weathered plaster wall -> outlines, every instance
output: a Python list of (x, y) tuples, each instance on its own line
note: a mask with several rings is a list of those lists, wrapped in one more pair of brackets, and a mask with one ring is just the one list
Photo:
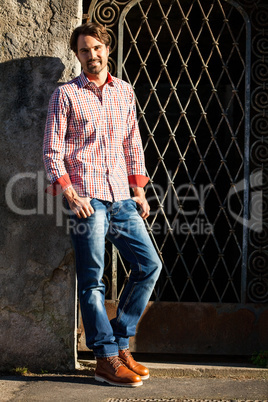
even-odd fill
[(51, 201), (44, 194), (44, 188), (48, 183), (44, 171), (42, 159), (42, 142), (48, 102), (52, 92), (60, 82), (65, 82), (80, 73), (75, 58), (69, 49), (69, 39), (72, 29), (80, 23), (81, 7), (80, 0), (0, 0), (0, 40), (1, 44), (0, 67), (0, 145), (1, 152), (0, 167), (0, 364), (0, 370), (26, 366), (31, 369), (70, 369), (74, 367), (75, 284), (74, 264), (70, 241), (64, 225), (63, 214), (60, 209), (61, 197)]

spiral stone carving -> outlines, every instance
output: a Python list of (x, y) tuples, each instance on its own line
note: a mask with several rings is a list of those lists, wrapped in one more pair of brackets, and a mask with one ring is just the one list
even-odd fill
[[(258, 191), (252, 196), (250, 208), (251, 218), (251, 219), (255, 225), (259, 222), (259, 227), (258, 229), (259, 231), (262, 225), (262, 221), (265, 214), (266, 213), (267, 215), (267, 206), (264, 201), (262, 192)], [(266, 208), (266, 211), (264, 211), (264, 208)]]
[(263, 170), (261, 169), (256, 169), (253, 171), (252, 172), (250, 180), (251, 187), (254, 188), (254, 192), (257, 189), (262, 189), (266, 182), (266, 178), (267, 179)]
[(268, 139), (268, 115), (264, 115), (261, 113), (257, 113), (253, 118), (251, 122), (251, 131), (255, 138), (262, 139)]
[(265, 84), (261, 87), (258, 87), (253, 91), (252, 96), (252, 105), (255, 110), (259, 112), (263, 111), (264, 110), (268, 110), (268, 91)]
[(112, 30), (113, 29), (107, 28), (107, 31), (109, 34), (111, 42), (109, 47), (110, 51), (110, 55), (112, 55), (115, 51), (117, 48), (118, 42), (117, 38), (115, 34)]
[(117, 23), (120, 13), (120, 9), (118, 5), (116, 3), (118, 2), (112, 2), (108, 0), (104, 0), (99, 3), (95, 11), (95, 17), (98, 22), (108, 27), (112, 26)]
[[(252, 71), (251, 103), (252, 107), (251, 114), (251, 130), (252, 138), (258, 139), (251, 144), (251, 161), (252, 167), (257, 166), (261, 167), (262, 171), (262, 183), (261, 190), (262, 204), (261, 202), (262, 215), (261, 230), (255, 230), (254, 223), (249, 233), (250, 255), (248, 261), (248, 279), (247, 296), (250, 301), (254, 302), (263, 303), (268, 300), (268, 263), (267, 247), (268, 243), (268, 221), (267, 217), (268, 205), (267, 189), (268, 179), (268, 144), (267, 140), (268, 136), (268, 88), (267, 84), (268, 78), (268, 68), (267, 64), (268, 58), (268, 5), (262, 0), (257, 0), (251, 14), (252, 40), (252, 54), (253, 58)], [(255, 187), (252, 192), (256, 190)]]
[(262, 165), (263, 163), (267, 163), (268, 153), (268, 142), (266, 141), (256, 141), (253, 145), (251, 153), (252, 160), (254, 161), (255, 165)]
[(249, 283), (248, 288), (248, 295), (250, 300), (254, 302), (259, 302), (263, 303), (267, 302), (268, 298), (268, 280), (264, 279), (263, 280), (255, 279)]
[(260, 31), (264, 29), (267, 29), (268, 23), (268, 5), (259, 5), (259, 6), (255, 8), (252, 14), (252, 24), (255, 29), (255, 30)]
[(265, 194), (268, 194), (268, 169), (260, 168), (262, 169), (256, 168), (258, 169), (253, 170), (251, 175), (250, 182), (251, 187), (254, 192), (260, 190)]
[(262, 226), (262, 230), (260, 231), (254, 230), (254, 225), (252, 226), (252, 230), (249, 232), (250, 236), (250, 241), (251, 245), (255, 246), (257, 242), (263, 250), (268, 248), (268, 226), (267, 224), (263, 224)]
[(268, 82), (268, 58), (264, 58), (259, 60), (258, 60), (253, 64), (252, 69), (252, 75), (254, 80), (257, 84), (261, 85), (265, 82)]
[(258, 57), (267, 57), (268, 55), (268, 35), (264, 36), (263, 33), (259, 33), (258, 36), (257, 34), (253, 40), (252, 52)]
[(266, 251), (260, 251), (256, 250), (250, 255), (249, 262), (249, 270), (252, 274), (256, 276), (257, 275), (267, 276), (268, 278), (268, 272), (267, 268), (268, 264), (268, 252)]

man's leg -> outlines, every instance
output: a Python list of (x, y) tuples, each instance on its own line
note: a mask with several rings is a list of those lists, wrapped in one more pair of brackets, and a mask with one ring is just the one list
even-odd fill
[(69, 219), (73, 219), (72, 224), (71, 236), (75, 252), (78, 283), (79, 296), (82, 315), (86, 336), (86, 342), (88, 347), (92, 349), (97, 360), (95, 375), (96, 381), (106, 382), (112, 385), (134, 387), (142, 385), (141, 377), (124, 366), (118, 355), (118, 345), (115, 340), (112, 327), (108, 319), (104, 303), (105, 299), (105, 286), (102, 280), (104, 268), (105, 242), (105, 236), (108, 228), (109, 214), (108, 209), (109, 203), (94, 199), (90, 201), (95, 211), (93, 215), (84, 219), (80, 219), (74, 216)]
[(139, 215), (137, 210), (136, 203), (131, 199), (114, 203), (111, 212), (110, 226), (107, 234), (107, 238), (114, 243), (124, 258), (130, 263), (131, 273), (127, 284), (120, 299), (116, 318), (111, 321), (115, 338), (120, 350), (129, 348), (129, 337), (135, 335), (136, 327), (139, 320), (149, 300), (156, 282), (159, 276), (162, 265), (160, 260), (152, 243), (142, 219)]
[(92, 349), (96, 357), (103, 357), (114, 356), (118, 354), (118, 347), (114, 337), (112, 328), (108, 319), (104, 304), (105, 298), (105, 286), (102, 280), (104, 268), (105, 242), (105, 238), (108, 226), (107, 208), (100, 200), (92, 199), (91, 203), (95, 211), (90, 217), (80, 219), (75, 216), (71, 216), (72, 222), (71, 237), (75, 252), (77, 277), (78, 281), (78, 288), (81, 310), (86, 336), (86, 343), (89, 348)]

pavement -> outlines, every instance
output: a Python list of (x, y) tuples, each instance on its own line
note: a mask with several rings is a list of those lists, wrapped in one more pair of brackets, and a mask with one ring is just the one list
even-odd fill
[(135, 358), (150, 369), (150, 379), (144, 381), (141, 387), (133, 388), (117, 387), (94, 381), (94, 374), (95, 360), (80, 360), (80, 368), (73, 373), (61, 374), (37, 374), (31, 373), (23, 376), (5, 375), (0, 376), (0, 401), (36, 401), (40, 402), (45, 401), (67, 402), (71, 401), (108, 402), (161, 402), (167, 401), (172, 402), (223, 401), (248, 402), (257, 401), (268, 402), (268, 369), (257, 368), (247, 363), (241, 362), (236, 363), (220, 362), (194, 362), (164, 361), (160, 359), (156, 361), (147, 361)]

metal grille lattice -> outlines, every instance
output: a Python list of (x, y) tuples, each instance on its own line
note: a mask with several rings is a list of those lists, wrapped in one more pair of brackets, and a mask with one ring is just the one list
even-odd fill
[[(106, 26), (112, 38), (109, 68), (112, 73), (132, 83), (136, 93), (141, 133), (143, 137), (148, 174), (151, 179), (146, 193), (153, 211), (147, 226), (165, 267), (154, 292), (154, 300), (246, 303), (248, 234), (246, 226), (240, 223), (248, 219), (249, 154), (250, 56), (250, 22), (244, 9), (252, 6), (255, 2), (247, 0), (245, 8), (232, 0), (179, 0), (84, 0), (84, 19), (98, 21)], [(107, 280), (112, 289), (106, 296), (116, 300), (120, 297), (129, 274), (128, 266), (113, 248), (112, 278)]]
[[(230, 192), (244, 175), (245, 83), (246, 24), (237, 9), (229, 4), (219, 1), (173, 1), (146, 0), (138, 2), (121, 20), (122, 33), (118, 40), (119, 57), (118, 62), (118, 75), (131, 83), (136, 92), (140, 128), (143, 139), (148, 173), (151, 180), (146, 192), (153, 212), (148, 220), (148, 229), (162, 259), (164, 268), (154, 294), (155, 299), (169, 301), (240, 302), (242, 296), (242, 261), (243, 229), (241, 224), (230, 215), (230, 207), (240, 219), (243, 214), (244, 192), (233, 191), (231, 200)], [(122, 259), (121, 264), (127, 277), (128, 271)], [(119, 278), (122, 292), (123, 280)]]

